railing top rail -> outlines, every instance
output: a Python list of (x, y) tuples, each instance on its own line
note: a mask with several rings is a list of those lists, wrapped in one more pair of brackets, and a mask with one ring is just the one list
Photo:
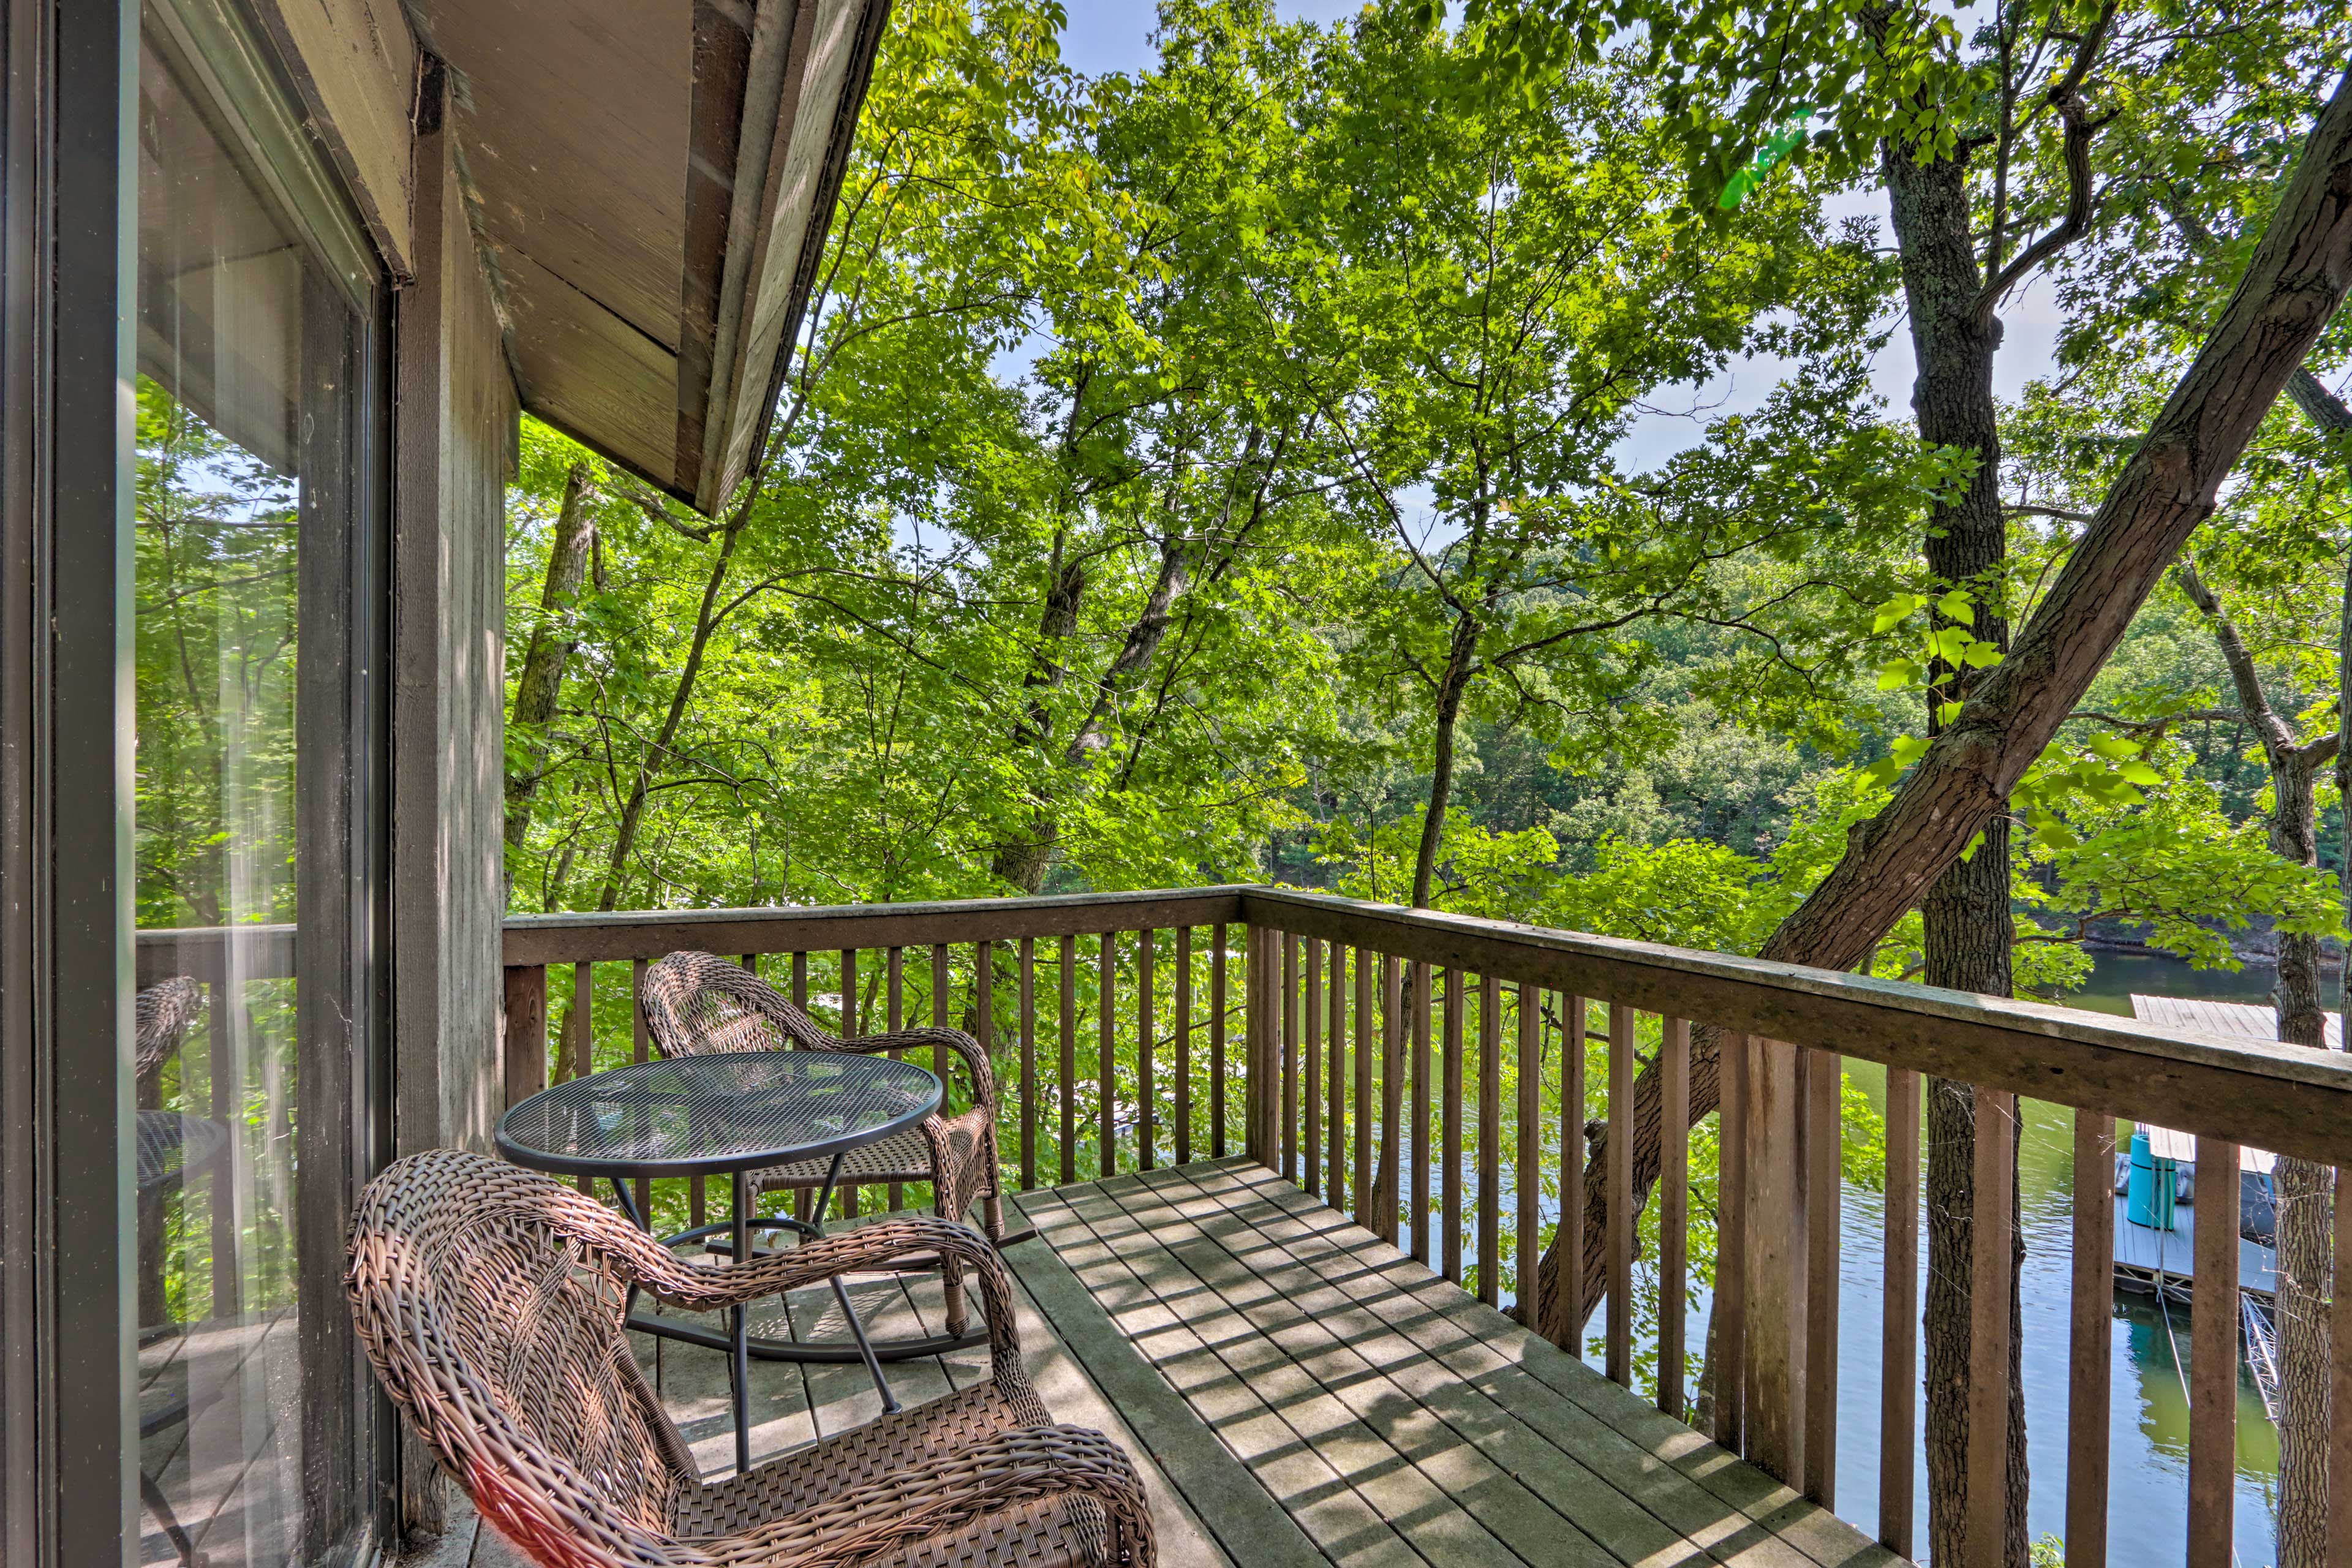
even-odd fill
[(1264, 887), (1243, 889), (1244, 916), (1253, 923), (1689, 1018), (1696, 1022), (1832, 1051), (2332, 1163), (2352, 1163), (2352, 1056), (2255, 1039), (2225, 1039), (2086, 1011), (1784, 963)]
[(651, 910), (515, 916), (505, 921), (503, 963), (509, 967), (657, 957), (691, 948), (726, 954), (921, 946), (934, 943), (1097, 933), (1239, 921), (1241, 888), (1212, 888), (845, 906)]
[(136, 984), (143, 987), (173, 975), (186, 974), (207, 984), (225, 984), (230, 974), (232, 949), (239, 976), (245, 979), (275, 979), (293, 976), (297, 925), (288, 922), (204, 927), (149, 928), (136, 931)]

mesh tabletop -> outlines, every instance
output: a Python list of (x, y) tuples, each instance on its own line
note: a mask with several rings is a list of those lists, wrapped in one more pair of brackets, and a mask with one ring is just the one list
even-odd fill
[(941, 1102), (941, 1084), (932, 1073), (914, 1064), (878, 1058), (803, 1050), (762, 1050), (746, 1053), (702, 1055), (644, 1063), (562, 1083), (519, 1103), (500, 1121), (495, 1142), (505, 1158), (533, 1168), (576, 1174), (652, 1175), (731, 1172), (824, 1156), (856, 1148), (919, 1123)]

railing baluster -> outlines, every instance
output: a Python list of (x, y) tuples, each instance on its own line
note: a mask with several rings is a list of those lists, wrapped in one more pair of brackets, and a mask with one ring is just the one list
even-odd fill
[(1805, 1342), (1804, 1166), (1800, 1157), (1803, 1109), (1799, 1047), (1777, 1039), (1759, 1037), (1752, 1041), (1746, 1100), (1747, 1227), (1745, 1433), (1748, 1460), (1792, 1487), (1803, 1481), (1803, 1389)]
[(1158, 933), (1147, 928), (1138, 933), (1138, 1053), (1139, 1119), (1138, 1134), (1139, 1169), (1150, 1172), (1156, 1165), (1156, 1087), (1153, 1056), (1155, 1024), (1154, 963)]
[(1180, 1166), (1192, 1160), (1192, 927), (1187, 924), (1177, 928), (1175, 935), (1175, 1012), (1174, 1157)]
[(1221, 921), (1213, 927), (1211, 985), (1210, 1048), (1211, 1149), (1213, 1158), (1223, 1159), (1228, 1152), (1226, 1090), (1226, 1056), (1228, 984), (1227, 963), (1228, 926)]
[[(796, 1007), (805, 1012), (808, 1005), (809, 990), (809, 954), (803, 951), (792, 953), (792, 1001)], [(746, 959), (746, 968), (751, 967), (750, 961)]]
[[(865, 1032), (860, 1013), (860, 998), (857, 971), (857, 949), (842, 949), (839, 954), (838, 983), (842, 1038), (854, 1039)], [(845, 1184), (838, 1190), (841, 1217), (853, 1218), (858, 1214), (857, 1187), (853, 1184)]]
[[(559, 1056), (562, 1065), (562, 1077), (566, 1079), (583, 1078), (590, 1074), (593, 1042), (593, 986), (594, 963), (582, 960), (573, 964), (573, 994)], [(583, 1194), (593, 1195), (594, 1179), (584, 1175), (575, 1178), (575, 1187)]]
[(593, 1015), (594, 963), (583, 960), (573, 965), (573, 994), (570, 1032), (567, 1078), (587, 1077), (593, 1070)]
[(1097, 1087), (1098, 1090), (1098, 1178), (1116, 1174), (1116, 1079), (1115, 1038), (1116, 973), (1118, 933), (1105, 931), (1100, 940), (1098, 953)]
[(1477, 1088), (1477, 1192), (1476, 1204), (1478, 1287), (1476, 1299), (1491, 1307), (1499, 1303), (1499, 1261), (1500, 982), (1495, 974), (1482, 976), (1479, 1078)]
[(1348, 1113), (1346, 1089), (1348, 1079), (1348, 949), (1335, 941), (1328, 949), (1328, 1037), (1327, 1067), (1326, 1170), (1325, 1202), (1336, 1210), (1345, 1202), (1347, 1190)]
[[(649, 1029), (642, 1001), (643, 980), (650, 961), (641, 957), (632, 961), (630, 1004), (632, 1017), (632, 1060), (634, 1064), (646, 1063), (649, 1058)], [(650, 1226), (650, 1184), (648, 1178), (639, 1177), (633, 1184), (636, 1213)]]
[(1402, 963), (1394, 954), (1381, 955), (1382, 1000), (1381, 1039), (1381, 1117), (1380, 1169), (1388, 1185), (1378, 1196), (1377, 1213), (1385, 1219), (1387, 1239), (1392, 1247), (1401, 1240), (1401, 1214), (1396, 1187), (1403, 1173), (1402, 1168), (1402, 1079), (1405, 1055), (1402, 1039)]
[(1279, 1015), (1283, 1003), (1283, 934), (1270, 928), (1255, 927), (1253, 948), (1253, 1037), (1256, 1043), (1250, 1071), (1259, 1162), (1279, 1173), (1281, 1154), (1282, 1054)]
[(1517, 1144), (1513, 1180), (1517, 1200), (1515, 1292), (1517, 1321), (1532, 1330), (1538, 1321), (1539, 1211), (1541, 1150), (1539, 1036), (1541, 991), (1535, 985), (1522, 981), (1517, 988)]
[(1562, 1262), (1559, 1286), (1565, 1307), (1559, 1343), (1560, 1347), (1581, 1359), (1583, 1336), (1581, 1314), (1585, 1229), (1585, 1051), (1588, 1023), (1586, 999), (1580, 994), (1562, 995), (1560, 1109), (1561, 1116), (1560, 1176), (1561, 1218), (1555, 1244)]
[[(952, 969), (949, 944), (940, 942), (930, 946), (930, 1008), (932, 1027), (948, 1027)], [(933, 1071), (942, 1083), (941, 1114), (951, 1113), (952, 1080), (950, 1070), (950, 1050), (945, 1046), (933, 1047)], [(925, 1184), (932, 1208), (936, 1209), (940, 1195), (934, 1184)]]
[(973, 1026), (971, 1032), (982, 1059), (994, 1060), (993, 971), (994, 942), (983, 940), (975, 943), (975, 965), (973, 993)]
[(1805, 1494), (1825, 1508), (1834, 1508), (1838, 1366), (1839, 1264), (1842, 1209), (1842, 1058), (1834, 1052), (1815, 1049), (1807, 1053), (1806, 1155), (1809, 1166), (1807, 1180), (1807, 1365), (1805, 1382)]
[(1036, 1186), (1037, 1083), (1035, 1052), (1034, 938), (1025, 935), (1020, 939), (1018, 950), (1019, 1065), (1021, 1089), (1020, 1186), (1025, 1192)]
[(1465, 1006), (1463, 973), (1451, 965), (1444, 971), (1444, 1074), (1441, 1099), (1441, 1195), (1444, 1277), (1458, 1286), (1463, 1279), (1463, 1206), (1462, 1129)]
[[(1979, 1087), (1973, 1090), (1974, 1143), (1970, 1275), (1970, 1368), (1966, 1458), (1967, 1498), (1963, 1557), (1965, 1568), (2000, 1568), (2005, 1557), (2012, 1209), (2014, 1100), (2002, 1091)], [(2218, 1317), (2234, 1363), (2236, 1328), (2234, 1226), (2215, 1227), (2224, 1237), (2232, 1282)], [(2195, 1538), (2198, 1511), (2198, 1412), (2191, 1406), (2191, 1537)], [(2223, 1510), (2221, 1563), (2227, 1562), (2227, 1517), (2232, 1456), (2225, 1446), (2220, 1483)], [(2217, 1312), (2201, 1313), (2192, 1331), (2200, 1334)], [(2227, 1390), (2233, 1416), (2236, 1388), (2234, 1364)], [(2200, 1293), (2204, 1288), (2204, 1258), (2198, 1258)], [(2220, 1568), (2210, 1557), (2202, 1560), (2206, 1568)]]
[[(2188, 1568), (2225, 1568), (2232, 1561), (2237, 1400), (2239, 1385), (2239, 1228), (2229, 1221), (2239, 1184), (2240, 1151), (2238, 1144), (2200, 1135), (2194, 1142), (2200, 1190), (2220, 1198), (2214, 1212), (2224, 1223), (2196, 1225), (2190, 1314), (2191, 1341), (2188, 1549)], [(1979, 1147), (1984, 1142), (1980, 1110)]]
[(1371, 1152), (1373, 1040), (1373, 966), (1366, 951), (1359, 946), (1353, 952), (1355, 1033), (1353, 1116), (1353, 1219), (1356, 1224), (1368, 1229), (1373, 1226)]
[(1281, 1172), (1286, 1179), (1295, 1183), (1298, 1180), (1299, 1078), (1302, 1052), (1297, 989), (1300, 969), (1297, 937), (1287, 932), (1276, 935), (1280, 953), (1279, 987), (1279, 1019), (1281, 1041)]
[(1631, 1386), (1631, 1288), (1635, 1211), (1632, 1196), (1632, 1121), (1636, 1011), (1630, 1005), (1612, 1001), (1609, 1007), (1607, 1142), (1609, 1177), (1606, 1231), (1608, 1292), (1606, 1324), (1606, 1375), (1622, 1385)]
[[(1915, 1532), (1919, 1310), (1918, 1289), (1921, 1079), (1916, 1072), (1894, 1068), (1886, 1075), (1886, 1152), (1885, 1215), (1879, 1542), (1901, 1557), (1912, 1557)], [(2110, 1268), (2097, 1276), (2095, 1300), (2103, 1322), (2114, 1295)], [(2074, 1529), (2067, 1535), (2070, 1560), (2075, 1552)], [(2104, 1434), (2105, 1416), (2103, 1395), (2099, 1417)], [(2083, 1300), (2078, 1268), (2076, 1299)]]
[[(931, 944), (930, 952), (931, 1025), (935, 1027), (948, 1027), (950, 1015), (949, 994), (951, 979), (951, 965), (949, 944), (942, 942)], [(950, 1112), (952, 1083), (950, 1075), (950, 1050), (943, 1046), (935, 1046), (933, 1053), (933, 1072), (941, 1079), (943, 1091), (941, 1110), (943, 1115)]]
[(2073, 1252), (2065, 1548), (2067, 1568), (2104, 1568), (2106, 1557), (2115, 1235), (2114, 1118), (2079, 1108), (2074, 1112)]
[(1069, 1185), (1076, 1181), (1076, 935), (1066, 934), (1060, 937), (1058, 986), (1059, 1182)]
[[(898, 1033), (905, 1026), (903, 982), (903, 947), (892, 946), (886, 951), (886, 987), (887, 1027), (890, 1033)], [(887, 1199), (888, 1212), (896, 1213), (903, 1210), (905, 1200), (903, 1184), (892, 1182), (887, 1187)], [(889, 1053), (892, 1060), (903, 1060), (903, 1051), (894, 1050)]]
[(1748, 1146), (1751, 1043), (1745, 1034), (1727, 1033), (1718, 1037), (1719, 1106), (1718, 1127), (1720, 1211), (1715, 1300), (1715, 1353), (1707, 1373), (1713, 1382), (1716, 1441), (1735, 1455), (1747, 1453), (1747, 1344)]
[[(546, 965), (513, 966), (505, 970), (504, 1003), (503, 1080), (506, 1110), (547, 1087), (548, 978)], [(227, 1036), (223, 1018), (229, 1008), (215, 1007), (211, 1026)], [(224, 1073), (220, 1081), (227, 1084), (234, 1075)]]
[(1414, 1259), (1425, 1265), (1432, 1259), (1430, 1206), (1433, 1152), (1431, 1145), (1432, 1075), (1432, 968), (1426, 962), (1415, 962), (1411, 970), (1411, 1119), (1412, 1143), (1410, 1191)]
[(1307, 1193), (1319, 1197), (1323, 1192), (1322, 1100), (1323, 1097), (1321, 960), (1323, 942), (1310, 937), (1306, 943), (1302, 983), (1305, 1041), (1301, 1091), (1305, 1126), (1302, 1133), (1303, 1161)]
[(1657, 1405), (1662, 1412), (1681, 1420), (1685, 1415), (1688, 1198), (1688, 1151), (1690, 1057), (1689, 1021), (1669, 1016), (1663, 1020), (1659, 1068), (1661, 1095), (1660, 1249), (1660, 1310)]

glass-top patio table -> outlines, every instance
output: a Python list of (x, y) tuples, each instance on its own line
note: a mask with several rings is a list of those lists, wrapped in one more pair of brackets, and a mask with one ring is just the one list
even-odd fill
[[(650, 1228), (628, 1192), (627, 1179), (723, 1174), (732, 1179), (732, 1217), (664, 1238), (673, 1247), (728, 1233), (733, 1258), (749, 1258), (755, 1228), (783, 1229), (810, 1238), (823, 1234), (823, 1217), (846, 1153), (923, 1121), (941, 1103), (941, 1080), (916, 1064), (879, 1058), (807, 1051), (762, 1050), (652, 1061), (570, 1080), (520, 1101), (500, 1121), (494, 1138), (500, 1155), (519, 1164), (556, 1173), (607, 1179), (633, 1223)], [(694, 1326), (631, 1312), (631, 1327), (697, 1343), (721, 1344), (730, 1352), (738, 1468), (749, 1468), (749, 1340), (745, 1308), (737, 1306), (724, 1342)], [(751, 1175), (767, 1167), (829, 1157), (828, 1175), (807, 1220), (751, 1213)], [(887, 1410), (898, 1408), (872, 1346), (838, 1278), (831, 1285)], [(764, 1360), (839, 1360), (837, 1349), (764, 1340), (757, 1351)]]

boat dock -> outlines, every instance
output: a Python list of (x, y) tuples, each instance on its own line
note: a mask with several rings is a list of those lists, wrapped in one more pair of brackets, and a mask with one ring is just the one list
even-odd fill
[[(2119, 1284), (2148, 1294), (2161, 1289), (2169, 1300), (2185, 1303), (2189, 1298), (2193, 1268), (2196, 1207), (2192, 1205), (2176, 1205), (2172, 1231), (2158, 1231), (2127, 1221), (2126, 1198), (2117, 1195), (2116, 1202), (2116, 1274)], [(2242, 1290), (2268, 1300), (2275, 1298), (2276, 1287), (2274, 1249), (2241, 1237), (2238, 1244), (2240, 1285)]]

